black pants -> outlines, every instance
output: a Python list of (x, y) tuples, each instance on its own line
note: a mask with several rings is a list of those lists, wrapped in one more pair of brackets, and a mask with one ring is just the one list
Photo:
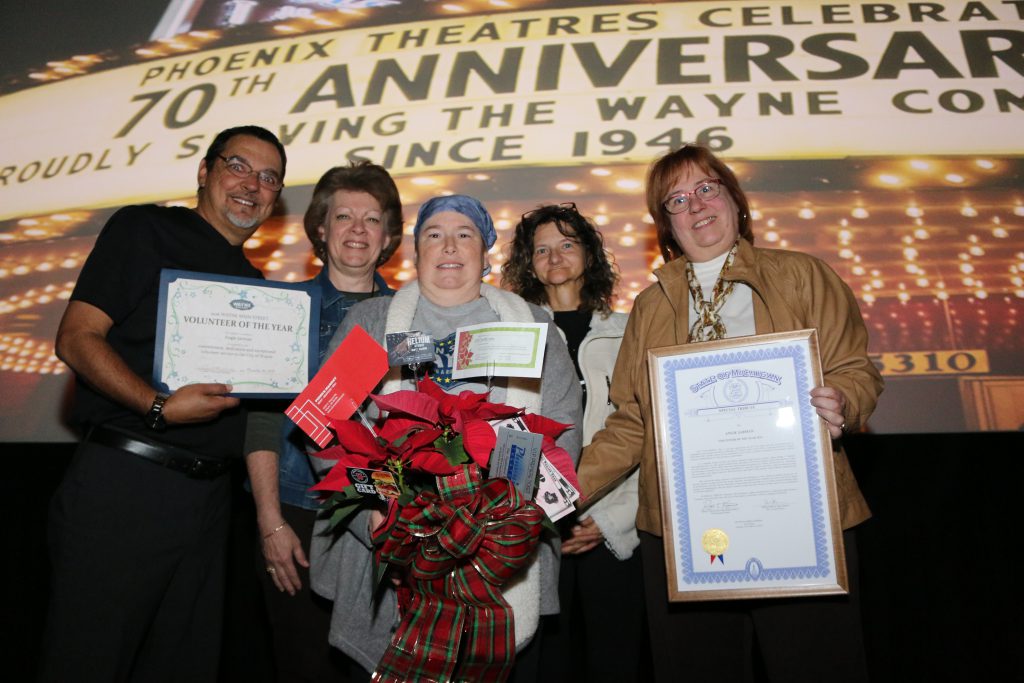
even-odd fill
[(545, 627), (542, 639), (541, 667), (539, 681), (554, 683), (571, 683), (575, 681), (621, 683), (644, 680), (649, 668), (650, 654), (647, 639), (642, 566), (639, 548), (628, 560), (619, 560), (602, 544), (583, 555), (562, 555), (559, 575), (560, 614), (545, 618)]
[[(278, 590), (266, 570), (262, 551), (258, 550), (258, 568), (265, 597), (271, 626), (278, 683), (346, 683), (368, 679), (368, 674), (342, 653), (328, 645), (332, 603), (311, 591), (309, 569), (295, 564), (303, 587), (293, 596)], [(281, 505), (282, 515), (303, 544), (307, 557), (317, 512), (290, 505)]]
[(850, 594), (843, 596), (681, 603), (669, 603), (662, 538), (640, 532), (652, 649), (656, 681), (712, 680), (716, 683), (747, 683), (754, 680), (754, 660), (759, 655), (765, 676), (772, 682), (805, 681), (809, 683), (865, 683), (867, 674), (860, 615), (857, 558), (853, 531), (844, 531)]
[(230, 476), (209, 480), (192, 479), (119, 450), (83, 442), (51, 503), (48, 539), (52, 564), (51, 596), (40, 673), (42, 681), (146, 682), (178, 681), (196, 683), (216, 680), (222, 628), (225, 552), (230, 510)]

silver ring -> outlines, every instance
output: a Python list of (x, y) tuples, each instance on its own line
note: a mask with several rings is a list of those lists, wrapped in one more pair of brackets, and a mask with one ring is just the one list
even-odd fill
[(273, 567), (267, 567), (266, 570), (270, 575), (272, 575), (276, 574), (276, 569)]

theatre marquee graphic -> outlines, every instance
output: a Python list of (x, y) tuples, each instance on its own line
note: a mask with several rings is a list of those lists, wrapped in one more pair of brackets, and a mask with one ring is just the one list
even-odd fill
[[(72, 438), (61, 418), (71, 374), (53, 355), (53, 335), (80, 268), (105, 220), (124, 203), (192, 204), (199, 156), (218, 129), (257, 122), (277, 133), (289, 148), (288, 178), (279, 210), (244, 247), (268, 278), (298, 282), (319, 270), (300, 223), (314, 184), (326, 168), (362, 158), (386, 165), (399, 183), (407, 217), (435, 193), (463, 192), (482, 198), (495, 217), (500, 239), (491, 256), (497, 267), (520, 214), (542, 203), (572, 201), (599, 225), (622, 274), (615, 307), (626, 312), (661, 262), (643, 199), (643, 174), (651, 159), (686, 140), (708, 144), (729, 162), (751, 198), (753, 227), (759, 246), (805, 251), (826, 260), (854, 290), (871, 334), (870, 351), (888, 383), (870, 427), (877, 432), (1016, 430), (1024, 426), (1024, 212), (1021, 151), (1024, 141), (1024, 2), (650, 2), (428, 1), (422, 0), (247, 2), (171, 1), (145, 41), (89, 54), (61, 54), (58, 40), (35, 68), (1, 76), (0, 181), (0, 440), (54, 441)], [(397, 287), (415, 276), (411, 236), (382, 271)]]

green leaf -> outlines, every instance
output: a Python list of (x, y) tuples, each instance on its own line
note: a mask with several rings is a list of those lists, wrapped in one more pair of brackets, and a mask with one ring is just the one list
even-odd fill
[(434, 445), (445, 457), (449, 464), (455, 466), (470, 462), (470, 457), (466, 452), (464, 448), (462, 435), (456, 434), (453, 438), (449, 439), (444, 436), (440, 437), (434, 441)]
[(330, 512), (328, 523), (327, 531), (332, 532), (341, 527), (356, 513), (362, 508), (363, 500), (361, 496), (359, 501), (353, 501), (337, 505)]
[(545, 513), (542, 518), (541, 524), (544, 529), (550, 532), (556, 536), (560, 536), (560, 532), (555, 523)]
[(332, 493), (326, 500), (325, 508), (329, 509), (337, 505), (344, 504), (356, 500), (362, 500), (366, 497), (361, 493), (357, 492), (354, 485), (349, 485), (340, 491)]
[(357, 492), (353, 484), (339, 491), (333, 493), (325, 498), (321, 507), (317, 513), (318, 519), (328, 521), (328, 526), (321, 535), (329, 535), (339, 527), (343, 527), (350, 517), (356, 513), (367, 501), (367, 497)]
[(388, 563), (379, 561), (376, 553), (374, 553), (374, 580), (373, 584), (375, 594), (380, 588), (388, 568)]

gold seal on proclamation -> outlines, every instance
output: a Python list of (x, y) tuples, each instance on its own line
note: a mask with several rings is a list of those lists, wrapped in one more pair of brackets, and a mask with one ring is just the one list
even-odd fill
[(723, 555), (729, 547), (729, 539), (727, 534), (723, 531), (719, 529), (709, 529), (702, 534), (702, 547), (709, 555), (716, 556)]

